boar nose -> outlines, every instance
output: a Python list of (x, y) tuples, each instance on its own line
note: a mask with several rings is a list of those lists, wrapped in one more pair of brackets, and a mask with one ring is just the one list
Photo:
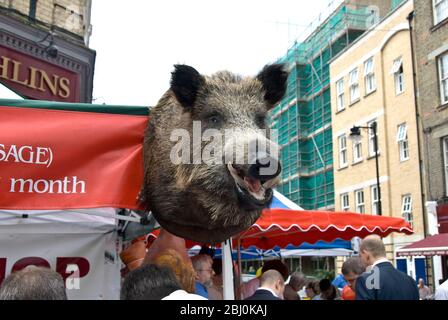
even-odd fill
[(256, 163), (251, 165), (248, 172), (249, 176), (258, 180), (262, 183), (273, 179), (280, 175), (281, 171), (281, 166), (279, 160), (273, 157), (264, 155), (265, 156), (257, 157)]

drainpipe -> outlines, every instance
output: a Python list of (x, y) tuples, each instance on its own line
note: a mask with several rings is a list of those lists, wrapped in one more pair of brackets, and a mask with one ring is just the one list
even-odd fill
[[(428, 234), (427, 225), (427, 214), (425, 204), (425, 196), (423, 182), (423, 174), (422, 169), (423, 163), (421, 155), (420, 127), (420, 120), (419, 107), (417, 93), (418, 93), (417, 82), (415, 56), (414, 44), (413, 33), (414, 32), (413, 23), (415, 15), (415, 11), (412, 11), (407, 17), (409, 25), (409, 30), (411, 49), (413, 77), (414, 100), (415, 106), (415, 111), (417, 131), (418, 147), (418, 158), (419, 168), (420, 182), (421, 196), (423, 219), (424, 237), (426, 238)], [(426, 283), (428, 283), (428, 264), (427, 258), (425, 258), (426, 276)], [(434, 274), (432, 274), (433, 286), (435, 283)]]
[(424, 236), (427, 237), (427, 221), (425, 211), (425, 193), (423, 185), (423, 180), (422, 165), (423, 163), (421, 155), (420, 126), (420, 119), (418, 99), (417, 94), (418, 90), (417, 85), (416, 69), (415, 56), (414, 44), (413, 35), (414, 30), (412, 24), (414, 18), (415, 12), (413, 11), (408, 15), (407, 19), (409, 23), (409, 29), (411, 48), (412, 61), (413, 77), (414, 101), (415, 105), (415, 111), (417, 131), (418, 147), (418, 157), (419, 165), (420, 183), (421, 195), (423, 218)]

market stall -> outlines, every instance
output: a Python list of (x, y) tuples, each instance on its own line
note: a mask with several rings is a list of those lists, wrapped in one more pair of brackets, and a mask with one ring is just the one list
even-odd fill
[(122, 264), (119, 258), (121, 247), (120, 221), (140, 222), (142, 217), (123, 214), (121, 208), (138, 209), (137, 197), (142, 175), (142, 145), (143, 135), (148, 119), (148, 109), (144, 107), (98, 106), (87, 104), (75, 104), (22, 100), (0, 100), (0, 284), (9, 273), (30, 265), (47, 266), (60, 273), (65, 281), (69, 299), (118, 299), (120, 290), (120, 271)]

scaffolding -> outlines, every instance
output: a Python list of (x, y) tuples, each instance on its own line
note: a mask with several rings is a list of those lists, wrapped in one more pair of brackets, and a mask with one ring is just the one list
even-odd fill
[[(371, 6), (354, 5), (345, 0), (341, 5), (302, 42), (294, 44), (278, 62), (286, 65), (290, 73), (287, 84), (287, 90), (284, 98), (270, 113), (271, 128), (277, 130), (279, 144), (281, 148), (280, 156), (283, 168), (280, 185), (277, 189), (305, 209), (334, 209), (334, 191), (331, 113), (330, 76), (329, 70), (331, 59), (354, 41), (370, 27), (368, 21), (372, 21), (372, 13)], [(398, 5), (394, 0), (391, 4), (391, 10)]]

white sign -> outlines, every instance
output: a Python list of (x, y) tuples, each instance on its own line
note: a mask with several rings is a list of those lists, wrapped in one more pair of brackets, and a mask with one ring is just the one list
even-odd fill
[[(92, 228), (79, 222), (87, 215), (89, 220), (94, 218), (85, 214), (65, 212), (61, 215), (54, 213), (55, 219), (60, 221), (49, 221), (48, 217), (40, 220), (40, 223), (29, 223), (33, 218), (22, 220), (24, 225), (17, 223), (6, 225), (6, 221), (1, 220), (5, 217), (0, 209), (0, 271), (0, 282), (13, 271), (19, 270), (29, 265), (47, 266), (61, 274), (65, 282), (68, 299), (119, 299), (120, 285), (120, 274), (121, 264), (118, 254), (118, 250), (120, 246), (117, 233), (114, 229), (114, 225), (109, 225), (102, 228)], [(78, 217), (77, 221), (65, 222), (62, 229), (60, 223), (63, 215), (72, 215), (71, 218)], [(75, 231), (70, 233), (68, 229)]]

